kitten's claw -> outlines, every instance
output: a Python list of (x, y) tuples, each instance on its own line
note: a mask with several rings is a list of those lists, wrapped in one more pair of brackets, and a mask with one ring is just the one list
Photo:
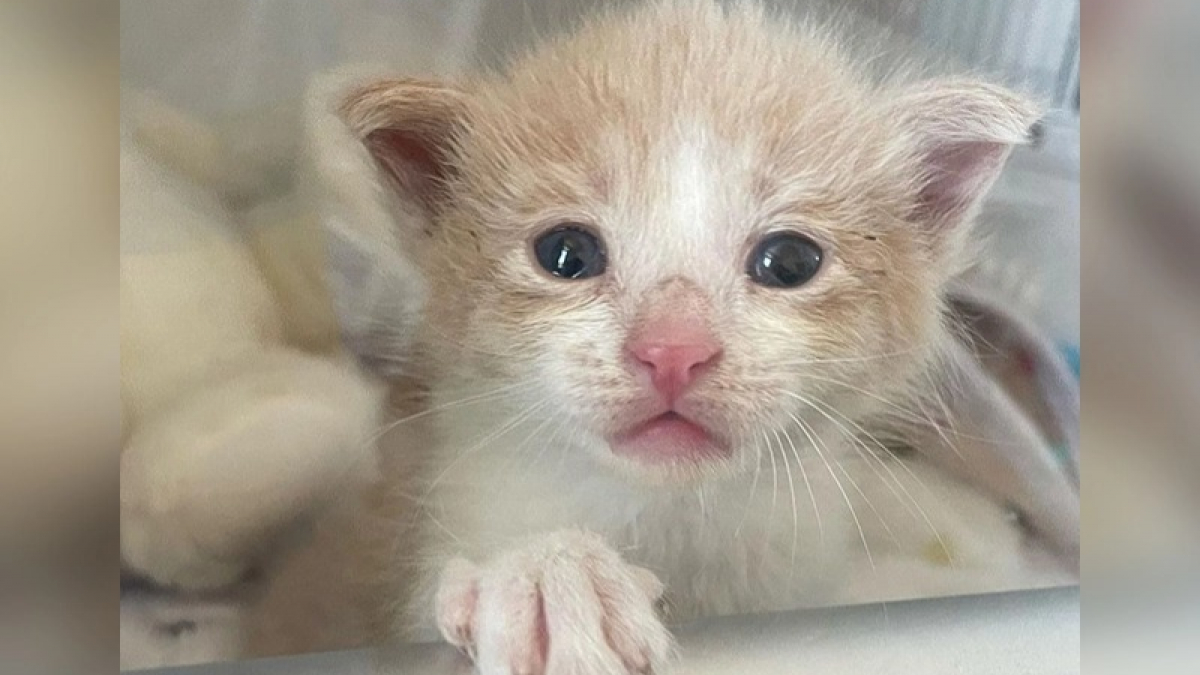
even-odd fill
[(446, 640), (471, 655), (481, 675), (638, 675), (660, 672), (671, 659), (674, 643), (653, 609), (664, 588), (650, 571), (630, 565), (594, 534), (566, 530), (538, 538), (480, 567), (458, 558), (444, 569), (436, 598), (436, 624)]

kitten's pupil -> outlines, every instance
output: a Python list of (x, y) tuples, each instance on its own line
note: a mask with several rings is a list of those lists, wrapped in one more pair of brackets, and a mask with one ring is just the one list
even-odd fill
[(605, 268), (605, 259), (603, 246), (596, 236), (578, 226), (567, 225), (558, 227), (543, 235), (535, 242), (534, 251), (538, 264), (549, 273), (560, 278), (573, 280), (593, 277), (603, 273)]
[(777, 233), (766, 237), (755, 249), (748, 262), (747, 271), (752, 280), (764, 286), (790, 288), (804, 284), (815, 276), (820, 267), (823, 257), (822, 251), (816, 243), (804, 236), (793, 233)]

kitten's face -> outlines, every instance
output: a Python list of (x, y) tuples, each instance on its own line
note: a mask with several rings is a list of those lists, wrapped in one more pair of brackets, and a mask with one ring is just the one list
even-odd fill
[[(491, 165), (503, 168), (502, 183), (464, 182), (436, 240), (439, 254), (465, 267), (441, 279), (436, 305), (464, 309), (466, 314), (446, 321), (440, 332), (461, 337), (468, 353), (459, 362), (470, 373), (481, 364), (504, 384), (532, 382), (515, 400), (540, 407), (535, 418), (568, 419), (601, 457), (654, 470), (715, 462), (745, 466), (756, 452), (811, 444), (796, 427), (803, 421), (824, 436), (850, 425), (840, 414), (860, 415), (864, 387), (885, 395), (908, 374), (936, 326), (936, 263), (906, 216), (914, 201), (909, 179), (887, 164), (896, 144), (886, 120), (844, 130), (845, 116), (805, 120), (803, 101), (781, 102), (788, 126), (778, 129), (777, 108), (749, 106), (728, 118), (715, 109), (717, 95), (659, 113), (627, 117), (586, 104), (591, 114), (583, 125), (570, 111), (512, 104), (496, 137), (467, 137), (463, 150), (465, 171)], [(472, 363), (482, 353), (508, 355)]]
[[(717, 20), (669, 16), (615, 30), (596, 28), (523, 63), (502, 79), (481, 82), (464, 97), (445, 186), (422, 259), (433, 289), (428, 314), (430, 341), (456, 383), (478, 383), (479, 391), (506, 387), (514, 413), (568, 431), (555, 442), (574, 441), (604, 461), (646, 478), (693, 477), (717, 469), (751, 469), (761, 452), (802, 450), (845, 432), (907, 384), (940, 336), (938, 295), (953, 262), (950, 228), (931, 222), (974, 200), (951, 180), (948, 195), (929, 193), (928, 149), (894, 98), (867, 85), (826, 46), (790, 42), (746, 18)], [(973, 156), (953, 148), (943, 159), (970, 178)]]

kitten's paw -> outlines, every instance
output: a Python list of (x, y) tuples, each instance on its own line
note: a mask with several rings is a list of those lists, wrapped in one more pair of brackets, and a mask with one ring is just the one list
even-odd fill
[(625, 675), (661, 672), (673, 655), (673, 640), (654, 610), (664, 586), (650, 571), (628, 564), (597, 536), (573, 530), (545, 535), (478, 568), (462, 558), (451, 562), (443, 572), (435, 602), (437, 626), (445, 639), (470, 655), (482, 675)]

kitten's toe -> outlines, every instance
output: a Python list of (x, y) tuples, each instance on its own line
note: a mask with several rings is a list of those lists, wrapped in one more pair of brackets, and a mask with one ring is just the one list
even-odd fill
[(662, 584), (648, 570), (629, 565), (600, 538), (584, 532), (561, 532), (539, 537), (478, 569), (466, 560), (456, 560), (445, 567), (437, 595), (437, 623), (445, 639), (471, 655), (481, 675), (622, 675), (659, 673), (672, 656), (672, 639), (653, 608), (662, 593)]
[(487, 570), (481, 582), (477, 624), (478, 650), (476, 661), (479, 672), (485, 675), (542, 675), (546, 672), (547, 634), (536, 568), (510, 558)]
[[(662, 592), (662, 585), (649, 571), (627, 564), (597, 536), (576, 532), (566, 532), (545, 536), (486, 565), (478, 576), (473, 626), (476, 649), (475, 657), (478, 670), (485, 675), (623, 675), (657, 672), (671, 659), (672, 639), (655, 613), (654, 604)], [(446, 576), (454, 579), (457, 571)]]
[[(610, 639), (610, 622), (605, 605), (600, 599), (595, 578), (586, 559), (574, 561), (560, 561), (544, 570), (542, 585), (544, 596), (543, 602), (549, 641), (547, 660), (549, 675), (625, 675), (631, 671), (626, 664), (626, 657)], [(638, 662), (640, 655), (630, 653), (633, 662)]]
[(660, 672), (672, 660), (674, 653), (674, 641), (654, 609), (663, 592), (663, 585), (651, 571), (622, 562), (612, 550), (590, 560), (593, 587), (603, 611), (604, 633), (613, 650), (621, 659), (627, 671), (633, 673), (645, 673)]
[(462, 558), (457, 558), (450, 561), (442, 572), (435, 600), (435, 616), (438, 629), (444, 639), (452, 645), (472, 655), (475, 649), (474, 626), (478, 599), (478, 581), (479, 571), (472, 563)]

